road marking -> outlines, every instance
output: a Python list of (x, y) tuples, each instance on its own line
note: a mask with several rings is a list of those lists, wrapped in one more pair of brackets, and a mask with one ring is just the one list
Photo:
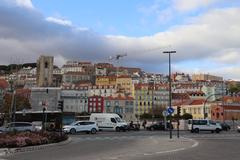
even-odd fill
[(165, 151), (156, 152), (156, 154), (160, 154), (167, 153), (175, 152), (185, 150), (187, 148), (180, 148), (178, 149)]
[(111, 159), (114, 160), (119, 158), (117, 157), (110, 157), (107, 159)]

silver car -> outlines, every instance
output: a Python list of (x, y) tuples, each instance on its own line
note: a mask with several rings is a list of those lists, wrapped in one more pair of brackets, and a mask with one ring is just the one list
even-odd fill
[(76, 121), (69, 125), (65, 125), (63, 128), (63, 130), (65, 133), (69, 133), (74, 134), (77, 132), (84, 132), (94, 134), (96, 134), (97, 131), (99, 131), (98, 127), (96, 123), (97, 122), (87, 121)]
[(36, 129), (32, 123), (26, 122), (11, 122), (13, 123), (8, 123), (7, 126), (4, 127), (0, 127), (0, 133), (1, 131), (3, 132), (18, 131), (30, 131), (28, 132), (36, 131)]

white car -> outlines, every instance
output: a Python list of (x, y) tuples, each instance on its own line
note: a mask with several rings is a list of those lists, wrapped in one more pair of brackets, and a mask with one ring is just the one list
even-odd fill
[(240, 134), (240, 125), (237, 126), (237, 130)]
[(27, 131), (31, 132), (36, 131), (36, 130), (35, 126), (31, 123), (27, 122), (11, 122), (13, 123), (8, 123), (7, 126), (4, 127), (0, 127), (0, 131), (4, 132), (17, 131)]
[(219, 133), (222, 129), (222, 128), (220, 124), (212, 121), (211, 120), (203, 119), (192, 119), (194, 120), (189, 120), (188, 123), (188, 129), (193, 133), (199, 133), (201, 131), (211, 131), (213, 134), (214, 132)]
[(74, 134), (77, 132), (84, 132), (94, 134), (96, 134), (98, 130), (99, 130), (97, 125), (96, 122), (88, 121), (76, 121), (69, 125), (65, 125), (63, 128), (63, 130), (65, 133), (69, 133)]

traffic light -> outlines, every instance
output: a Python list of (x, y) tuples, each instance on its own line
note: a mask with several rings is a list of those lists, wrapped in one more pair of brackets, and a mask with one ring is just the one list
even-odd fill
[(64, 105), (64, 101), (63, 100), (59, 100), (58, 103), (58, 109), (60, 109), (63, 113)]
[(177, 108), (177, 114), (180, 115), (181, 113), (181, 107), (179, 105)]

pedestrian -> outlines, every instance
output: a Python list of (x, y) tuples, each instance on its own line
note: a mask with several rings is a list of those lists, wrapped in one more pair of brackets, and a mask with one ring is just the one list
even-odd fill
[(144, 120), (142, 125), (145, 130), (146, 127), (146, 122), (147, 124), (146, 120)]

